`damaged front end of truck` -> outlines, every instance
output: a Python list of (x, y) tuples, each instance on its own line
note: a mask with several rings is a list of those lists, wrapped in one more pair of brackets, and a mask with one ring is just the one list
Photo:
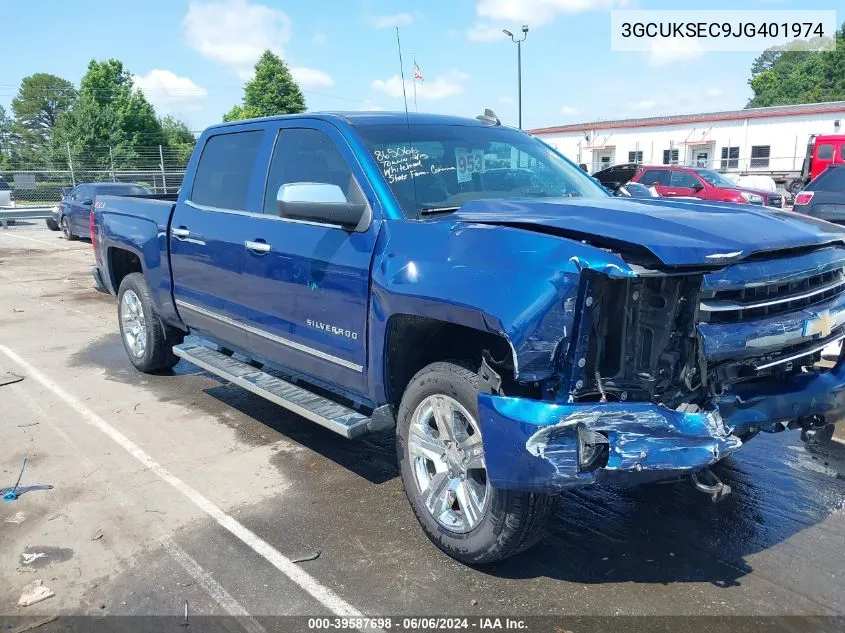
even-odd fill
[[(593, 483), (633, 484), (689, 476), (697, 487), (717, 499), (730, 491), (708, 468), (737, 450), (757, 433), (797, 429), (811, 433), (838, 419), (845, 410), (845, 363), (837, 360), (821, 364), (822, 349), (845, 339), (845, 247), (834, 239), (812, 246), (700, 253), (688, 265), (678, 265), (658, 249), (628, 248), (619, 241), (589, 238), (558, 229), (560, 236), (578, 237), (581, 244), (591, 243), (602, 256), (592, 261), (573, 257), (579, 279), (564, 300), (572, 329), (557, 348), (552, 375), (537, 383), (538, 397), (513, 397), (490, 388), (479, 396), (479, 411), (488, 475), (493, 486), (527, 490), (560, 489)], [(616, 256), (626, 264), (608, 267)]]

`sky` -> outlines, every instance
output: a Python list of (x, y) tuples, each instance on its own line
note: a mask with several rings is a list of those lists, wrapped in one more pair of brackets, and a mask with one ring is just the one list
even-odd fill
[[(0, 51), (0, 104), (8, 109), (23, 77), (40, 71), (62, 76), (77, 85), (91, 59), (119, 58), (160, 114), (176, 115), (196, 131), (221, 120), (222, 114), (242, 99), (242, 87), (259, 55), (267, 47), (284, 58), (302, 87), (309, 110), (401, 110), (403, 104), (395, 26), (399, 26), (410, 109), (414, 108), (411, 84), (413, 58), (423, 73), (424, 81), (416, 83), (418, 111), (475, 116), (490, 107), (506, 124), (517, 124), (517, 47), (501, 32), (504, 27), (518, 34), (524, 23), (531, 28), (522, 46), (523, 127), (530, 128), (597, 120), (744, 108), (751, 94), (747, 81), (756, 52), (709, 52), (683, 48), (660, 52), (611, 52), (609, 11), (614, 8), (678, 9), (678, 1), (642, 0), (335, 0), (40, 0), (33, 2), (12, 2), (5, 6)], [(687, 0), (681, 8), (799, 9), (808, 7), (807, 0)], [(809, 0), (812, 9), (840, 9), (839, 22), (845, 19), (838, 1)]]

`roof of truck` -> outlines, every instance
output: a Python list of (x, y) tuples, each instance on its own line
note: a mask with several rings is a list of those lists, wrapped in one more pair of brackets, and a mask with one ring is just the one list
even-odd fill
[(403, 111), (390, 112), (386, 111), (335, 111), (331, 112), (311, 112), (288, 115), (281, 115), (227, 122), (210, 126), (209, 130), (260, 121), (269, 121), (299, 119), (321, 120), (335, 123), (339, 122), (348, 125), (372, 125), (376, 124), (387, 125), (422, 125), (429, 124), (475, 126), (487, 126), (491, 125), (477, 119), (457, 116), (411, 112), (407, 114)]

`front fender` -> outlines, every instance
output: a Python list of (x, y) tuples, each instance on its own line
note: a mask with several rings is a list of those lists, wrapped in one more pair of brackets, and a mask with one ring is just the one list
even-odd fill
[(372, 341), (375, 358), (382, 358), (386, 323), (393, 314), (408, 314), (433, 318), (504, 336), (512, 347), (516, 376), (521, 381), (539, 381), (551, 376), (560, 350), (567, 344), (572, 331), (581, 272), (587, 269), (599, 271), (613, 277), (636, 277), (635, 273), (619, 256), (573, 240), (521, 229), (444, 220), (425, 221), (387, 221), (377, 246), (372, 275), (371, 322), (374, 330)]

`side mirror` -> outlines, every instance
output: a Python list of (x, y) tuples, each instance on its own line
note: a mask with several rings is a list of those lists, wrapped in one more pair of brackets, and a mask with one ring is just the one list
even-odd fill
[(86, 198), (81, 201), (81, 205), (86, 206), (92, 206), (93, 204), (93, 200), (90, 198)]
[(692, 185), (692, 189), (697, 192), (702, 190), (704, 189), (704, 185), (700, 182), (696, 182)]
[[(367, 223), (361, 223), (369, 209), (367, 203), (349, 203), (339, 186), (333, 184), (300, 182), (284, 184), (277, 191), (277, 214), (281, 217), (336, 225), (349, 230), (364, 230)], [(357, 229), (363, 224), (363, 228)]]

